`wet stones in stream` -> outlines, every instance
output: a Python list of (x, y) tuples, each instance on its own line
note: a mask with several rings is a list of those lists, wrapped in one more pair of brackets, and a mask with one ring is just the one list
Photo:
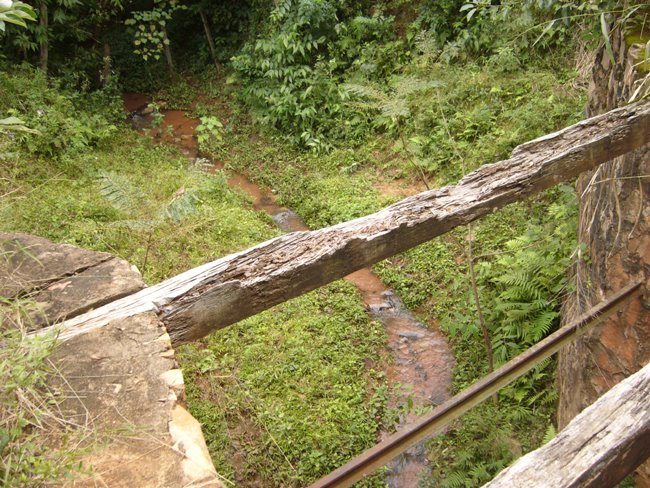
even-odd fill
[(305, 225), (301, 218), (293, 211), (289, 209), (280, 212), (271, 216), (274, 222), (282, 231), (287, 232), (292, 232), (298, 229), (306, 229)]
[[(367, 306), (370, 314), (383, 323), (388, 336), (388, 344), (393, 360), (387, 369), (387, 376), (395, 394), (389, 402), (389, 407), (402, 410), (397, 429), (401, 428), (418, 419), (416, 411), (428, 407), (435, 407), (449, 398), (449, 386), (451, 382), (454, 359), (447, 341), (439, 330), (428, 328), (417, 319), (401, 302), (392, 290), (386, 290), (380, 293), (380, 298)], [(391, 488), (414, 487), (418, 485), (419, 480), (430, 472), (424, 442), (413, 447), (390, 463), (387, 478), (388, 484)], [(382, 438), (388, 437), (391, 433), (383, 432)], [(403, 407), (411, 403), (414, 408), (408, 409)]]

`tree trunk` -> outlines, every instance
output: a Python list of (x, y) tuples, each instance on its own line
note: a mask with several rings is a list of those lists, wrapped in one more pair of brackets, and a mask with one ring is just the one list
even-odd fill
[(103, 88), (109, 85), (111, 80), (111, 50), (110, 45), (107, 39), (104, 39), (102, 44), (103, 52), (103, 65), (101, 77), (101, 84)]
[[(650, 279), (650, 181), (647, 177), (650, 172), (650, 144), (640, 148), (605, 164), (580, 176), (576, 187), (580, 198), (579, 242), (586, 243), (589, 258), (578, 262), (576, 273), (576, 291), (564, 304), (563, 320), (568, 322), (608, 294), (619, 289), (634, 279)], [(559, 389), (558, 422), (560, 429), (587, 406), (621, 380), (643, 367), (650, 359), (650, 317), (647, 300), (637, 299), (624, 310), (562, 351), (558, 363), (558, 383)], [(598, 114), (626, 104), (632, 92), (636, 73), (620, 28), (611, 32), (611, 41), (616, 59), (612, 63), (604, 47), (597, 53), (594, 65), (587, 115)], [(636, 479), (639, 486), (650, 487), (650, 467), (646, 464), (637, 471)]]
[(168, 38), (166, 27), (163, 27), (164, 39), (163, 41), (164, 45), (164, 53), (169, 72), (172, 79), (176, 80), (176, 73), (171, 50), (170, 46), (170, 42)]
[(201, 18), (208, 43), (212, 59), (218, 74), (220, 71), (220, 65), (217, 60), (215, 47), (208, 19), (203, 9), (204, 8), (199, 8), (199, 14)]
[(39, 20), (39, 24), (42, 30), (42, 37), (40, 43), (40, 69), (47, 75), (48, 69), (49, 50), (48, 21), (48, 7), (45, 1), (42, 1), (40, 5)]

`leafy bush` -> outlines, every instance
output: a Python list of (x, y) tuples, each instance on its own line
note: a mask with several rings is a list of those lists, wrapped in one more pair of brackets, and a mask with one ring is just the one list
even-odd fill
[(223, 125), (217, 116), (200, 116), (200, 124), (196, 127), (196, 132), (199, 149), (205, 154), (209, 154), (213, 156), (220, 154), (223, 150)]
[(27, 26), (26, 21), (35, 21), (36, 16), (33, 8), (29, 5), (17, 0), (15, 1), (10, 1), (8, 7), (3, 3), (0, 7), (0, 33), (4, 33), (6, 23), (14, 24), (20, 26), (25, 27)]
[(365, 79), (382, 80), (394, 75), (402, 62), (406, 61), (404, 45), (402, 39), (395, 39), (395, 22), (393, 17), (383, 15), (379, 9), (371, 16), (357, 16), (346, 22), (341, 22), (335, 26), (337, 35), (335, 41), (330, 46), (330, 61), (336, 64), (338, 72), (349, 71), (358, 73)]
[(335, 142), (359, 135), (358, 130), (351, 135), (350, 130), (359, 126), (348, 122), (357, 115), (346, 106), (347, 91), (338, 85), (347, 71), (354, 71), (364, 79), (383, 79), (390, 75), (401, 56), (402, 41), (390, 41), (394, 34), (393, 19), (378, 12), (372, 16), (356, 16), (347, 21), (339, 21), (336, 8), (338, 1), (284, 0), (272, 11), (264, 33), (253, 42), (249, 42), (233, 60), (232, 64), (243, 84), (242, 98), (252, 109), (258, 120), (277, 129), (295, 143), (301, 146), (321, 150), (331, 149)]
[(57, 159), (68, 153), (76, 153), (88, 147), (97, 145), (113, 136), (117, 129), (116, 124), (123, 117), (119, 98), (112, 87), (106, 90), (89, 93), (63, 91), (55, 80), (47, 80), (40, 71), (25, 67), (12, 74), (0, 72), (0, 91), (7, 95), (0, 100), (0, 113), (6, 113), (11, 116), (20, 118), (26, 126), (39, 133), (14, 133), (15, 140), (30, 153)]
[(337, 85), (331, 76), (332, 65), (325, 60), (328, 38), (333, 34), (336, 21), (335, 9), (330, 2), (309, 0), (282, 0), (271, 13), (266, 33), (244, 47), (241, 54), (233, 59), (233, 66), (244, 82), (243, 97), (261, 121), (279, 130), (301, 145), (314, 148), (326, 148), (329, 144), (325, 134), (341, 121), (342, 105), (346, 95)]

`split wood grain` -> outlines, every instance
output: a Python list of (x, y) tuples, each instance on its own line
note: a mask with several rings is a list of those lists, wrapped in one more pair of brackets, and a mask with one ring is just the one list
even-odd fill
[(516, 487), (539, 488), (551, 486), (569, 488), (599, 488), (615, 486), (650, 456), (650, 363), (638, 372), (623, 380), (577, 416), (551, 441), (544, 446), (525, 455), (487, 484), (483, 488), (509, 488)]

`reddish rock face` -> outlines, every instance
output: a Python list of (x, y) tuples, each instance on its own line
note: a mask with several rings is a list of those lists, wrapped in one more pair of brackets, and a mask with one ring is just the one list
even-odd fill
[[(580, 208), (579, 240), (588, 246), (589, 259), (578, 263), (576, 271), (576, 292), (565, 303), (564, 321), (570, 320), (632, 281), (642, 278), (650, 285), (650, 179), (637, 177), (650, 174), (650, 144), (642, 148), (605, 164), (594, 171), (582, 174), (577, 183), (577, 195), (581, 195)], [(598, 327), (561, 351), (559, 356), (558, 381), (560, 396), (558, 411), (559, 428), (564, 427), (574, 416), (617, 383), (650, 362), (650, 298), (646, 291), (646, 296), (630, 303)], [(614, 32), (613, 39), (617, 63), (612, 66), (604, 49), (596, 55), (587, 116), (605, 112), (624, 104), (629, 98), (635, 77), (635, 73), (623, 38)], [(650, 487), (650, 466), (647, 462), (635, 475), (638, 486)]]

